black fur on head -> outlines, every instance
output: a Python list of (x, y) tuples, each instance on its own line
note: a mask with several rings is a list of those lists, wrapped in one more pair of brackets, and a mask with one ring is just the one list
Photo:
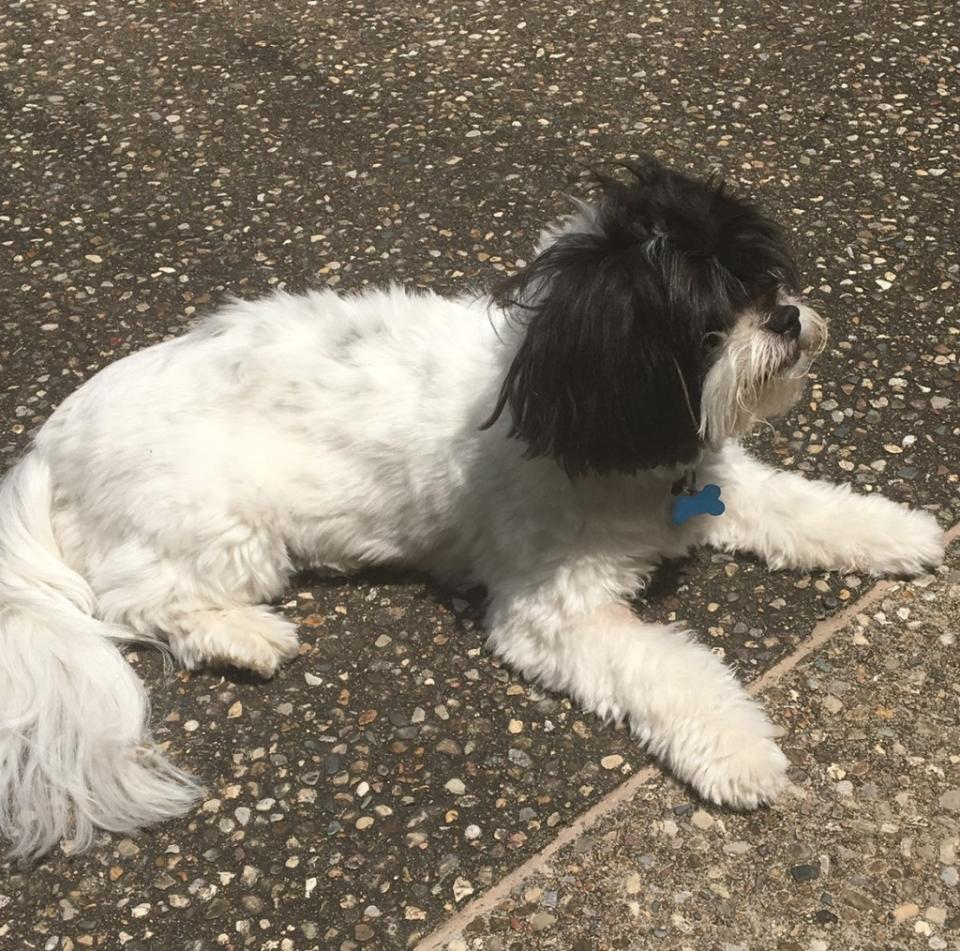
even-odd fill
[(702, 385), (709, 363), (711, 336), (730, 329), (740, 310), (783, 287), (795, 289), (798, 275), (779, 228), (752, 205), (729, 194), (721, 181), (700, 181), (646, 158), (625, 165), (631, 174), (630, 182), (596, 174), (601, 195), (582, 228), (563, 233), (525, 268), (498, 286), (493, 300), (524, 328), (523, 339), (505, 377), (489, 427), (508, 406), (512, 417), (511, 435), (527, 442), (529, 456), (551, 456), (572, 476), (690, 464), (700, 451), (699, 420)]

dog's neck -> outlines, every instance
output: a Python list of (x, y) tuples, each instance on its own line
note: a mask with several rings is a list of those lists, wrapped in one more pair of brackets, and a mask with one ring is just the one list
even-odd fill
[(671, 484), (671, 494), (675, 496), (692, 493), (695, 489), (696, 477), (696, 467), (692, 466), (689, 468), (685, 469), (677, 479)]

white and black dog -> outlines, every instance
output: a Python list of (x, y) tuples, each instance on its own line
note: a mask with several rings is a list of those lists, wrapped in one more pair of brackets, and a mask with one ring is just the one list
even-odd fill
[[(439, 577), (486, 585), (488, 645), (518, 671), (612, 721), (626, 721), (651, 751), (706, 799), (744, 809), (773, 800), (785, 782), (786, 760), (774, 742), (775, 728), (716, 655), (681, 628), (644, 622), (628, 601), (660, 561), (702, 543), (761, 555), (773, 568), (830, 568), (913, 574), (942, 559), (944, 535), (930, 515), (772, 468), (751, 459), (737, 442), (757, 421), (782, 414), (799, 398), (813, 356), (824, 346), (825, 324), (800, 298), (796, 269), (778, 228), (755, 207), (723, 190), (645, 159), (631, 165), (629, 181), (601, 177), (598, 199), (543, 232), (534, 260), (490, 297), (448, 298), (393, 289), (342, 297), (326, 292), (231, 303), (184, 336), (136, 353), (101, 371), (59, 407), (0, 486), (0, 829), (18, 856), (38, 855), (66, 837), (79, 849), (89, 845), (95, 828), (124, 831), (181, 813), (197, 799), (199, 785), (150, 745), (145, 692), (116, 643), (138, 640), (163, 644), (184, 667), (229, 664), (268, 676), (297, 651), (297, 627), (270, 608), (298, 565), (350, 571), (371, 565), (417, 566)], [(676, 504), (705, 483), (721, 487), (724, 513), (683, 519)]]

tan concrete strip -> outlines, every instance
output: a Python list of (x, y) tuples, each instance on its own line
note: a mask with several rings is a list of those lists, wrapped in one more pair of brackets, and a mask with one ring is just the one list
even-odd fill
[[(658, 767), (651, 766), (640, 770), (564, 828), (549, 844), (503, 878), (482, 895), (459, 910), (440, 927), (417, 944), (416, 951), (441, 951), (475, 918), (490, 913), (523, 881), (543, 868), (554, 854), (586, 833), (597, 821), (633, 798), (636, 792), (659, 773)], [(811, 635), (792, 652), (768, 670), (747, 688), (752, 695), (759, 695), (776, 683), (806, 657), (822, 646), (857, 615), (864, 612), (888, 593), (899, 582), (881, 579), (862, 596), (835, 615), (817, 624)], [(960, 521), (945, 533), (948, 546), (960, 537)]]

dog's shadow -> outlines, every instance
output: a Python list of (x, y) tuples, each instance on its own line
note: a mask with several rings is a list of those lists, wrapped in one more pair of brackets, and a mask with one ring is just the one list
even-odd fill
[[(298, 570), (292, 577), (285, 596), (278, 601), (276, 607), (288, 600), (292, 590), (309, 590), (316, 593), (318, 607), (325, 609), (340, 590), (377, 589), (386, 592), (402, 592), (405, 599), (414, 604), (430, 604), (441, 608), (459, 635), (484, 638), (484, 619), (489, 594), (484, 586), (456, 587), (441, 584), (427, 574), (388, 568), (373, 568), (350, 574), (331, 573), (311, 568)], [(660, 564), (645, 587), (635, 593), (629, 603), (641, 614), (676, 598), (681, 588), (686, 582), (693, 557), (685, 557), (666, 560)], [(258, 686), (268, 682), (255, 672), (226, 665), (206, 667), (203, 673), (210, 677), (222, 677), (237, 685)]]
[(485, 611), (488, 596), (486, 588), (482, 585), (458, 586), (443, 585), (427, 574), (408, 570), (379, 567), (348, 574), (330, 573), (311, 568), (298, 571), (292, 578), (292, 583), (305, 589), (323, 593), (331, 597), (339, 590), (350, 590), (375, 589), (386, 591), (402, 592), (406, 599), (416, 604), (431, 604), (440, 606), (463, 627), (462, 621), (467, 618), (474, 620), (481, 619)]
[(635, 593), (630, 600), (631, 605), (638, 611), (642, 608), (656, 607), (667, 601), (677, 598), (682, 587), (686, 584), (690, 568), (696, 560), (692, 554), (682, 557), (664, 560), (657, 568), (646, 585)]
[[(470, 630), (478, 623), (482, 633), (488, 598), (486, 586), (454, 587), (440, 584), (428, 574), (385, 568), (377, 568), (351, 574), (330, 574), (314, 569), (305, 569), (296, 573), (292, 582), (302, 587), (332, 594), (340, 589), (370, 588), (403, 590), (406, 597), (416, 603), (430, 603), (442, 607), (461, 631), (466, 631), (464, 620), (471, 620)], [(662, 561), (645, 587), (638, 590), (629, 601), (636, 608), (655, 606), (675, 598), (687, 581), (689, 570), (694, 560), (691, 555)]]

